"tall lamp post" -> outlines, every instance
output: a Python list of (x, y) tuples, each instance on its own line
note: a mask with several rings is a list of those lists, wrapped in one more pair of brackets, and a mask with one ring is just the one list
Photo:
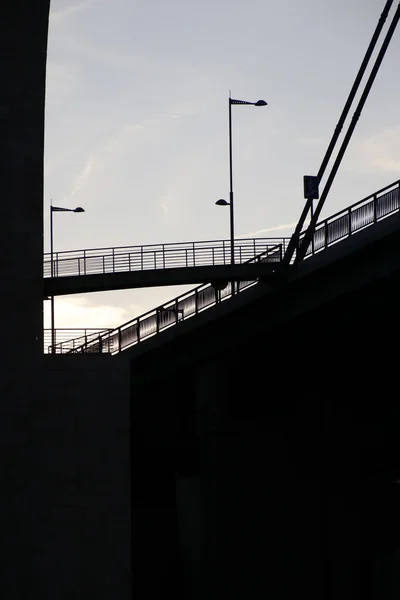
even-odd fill
[(232, 140), (232, 105), (251, 105), (259, 107), (267, 105), (267, 102), (263, 100), (259, 100), (256, 102), (252, 102), (241, 100), (233, 99), (229, 96), (229, 165), (230, 183), (229, 202), (223, 199), (216, 200), (216, 205), (223, 206), (230, 205), (230, 242), (231, 264), (235, 264), (234, 247), (234, 201), (233, 178)]
[[(232, 149), (232, 104), (248, 104), (252, 106), (267, 106), (268, 103), (263, 100), (257, 100), (257, 102), (249, 102), (246, 100), (236, 100), (229, 95), (229, 202), (221, 198), (214, 203), (220, 206), (229, 206), (230, 208), (229, 212), (231, 256), (231, 264), (235, 265), (235, 217), (233, 199), (233, 172)], [(232, 293), (234, 293), (234, 284), (232, 281)]]
[[(50, 208), (50, 244), (51, 266), (51, 277), (53, 278), (55, 275), (54, 262), (53, 258), (54, 252), (53, 229), (53, 212), (68, 212), (81, 213), (86, 211), (81, 207), (77, 207), (73, 209), (58, 207), (51, 205)], [(50, 296), (51, 304), (51, 352), (55, 354), (56, 336), (55, 328), (54, 311), (54, 295)]]

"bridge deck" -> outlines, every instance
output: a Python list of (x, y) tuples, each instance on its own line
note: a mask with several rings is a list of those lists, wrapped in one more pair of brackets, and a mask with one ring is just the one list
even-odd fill
[[(254, 239), (235, 240), (235, 265), (231, 265), (231, 249), (230, 240), (223, 240), (111, 248), (104, 248), (53, 253), (53, 261), (50, 254), (45, 255), (44, 266), (44, 296), (103, 291), (121, 289), (188, 284), (196, 284), (205, 281), (216, 283), (220, 280), (240, 280), (257, 277), (268, 270), (266, 263), (280, 262), (284, 254), (289, 238), (258, 238)], [(262, 257), (263, 266), (257, 267), (252, 263), (256, 257)]]

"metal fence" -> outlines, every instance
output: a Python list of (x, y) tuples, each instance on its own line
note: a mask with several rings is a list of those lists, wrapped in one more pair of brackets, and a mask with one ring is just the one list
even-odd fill
[[(231, 249), (230, 240), (216, 240), (214, 241), (186, 242), (171, 244), (160, 244), (156, 245), (90, 249), (60, 252), (53, 253), (53, 273), (55, 277), (113, 273), (122, 272), (214, 265), (228, 265), (231, 261)], [(284, 252), (290, 238), (257, 238), (253, 239), (241, 239), (235, 240), (235, 263), (240, 264), (246, 262), (271, 248), (282, 245)], [(44, 258), (44, 277), (51, 277), (51, 254), (46, 254)]]
[[(258, 281), (244, 281), (236, 283), (232, 290), (232, 283), (227, 282), (218, 287), (208, 284), (203, 284), (190, 291), (179, 296), (163, 305), (129, 321), (112, 331), (99, 336), (95, 339), (71, 350), (71, 352), (94, 353), (117, 353), (177, 324), (213, 306), (230, 298), (235, 294), (255, 285)], [(284, 252), (283, 244), (278, 244), (273, 248), (269, 248), (266, 252), (246, 262), (257, 262), (280, 263)]]
[[(325, 249), (330, 246), (341, 241), (346, 238), (357, 233), (366, 228), (391, 215), (400, 210), (400, 197), (399, 192), (400, 180), (382, 189), (370, 196), (333, 215), (316, 225), (313, 238), (306, 252), (306, 257)], [(304, 238), (305, 232), (300, 235), (300, 242)]]
[[(64, 354), (72, 351), (84, 344), (89, 344), (101, 336), (114, 331), (110, 328), (104, 328), (100, 329), (96, 328), (57, 328), (55, 331), (55, 344), (54, 349), (56, 354)], [(52, 353), (52, 342), (51, 329), (44, 329), (44, 354)]]

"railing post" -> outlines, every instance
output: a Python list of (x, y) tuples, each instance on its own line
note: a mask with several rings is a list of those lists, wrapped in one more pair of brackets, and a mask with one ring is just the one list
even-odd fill
[(136, 323), (137, 329), (137, 342), (139, 343), (141, 341), (140, 334), (140, 319), (138, 318)]
[(112, 248), (112, 253), (113, 269), (113, 273), (115, 273), (115, 250), (116, 249)]
[(198, 291), (196, 287), (195, 292), (195, 314), (198, 314)]
[(84, 275), (86, 275), (86, 250), (84, 250), (84, 257), (83, 255), (84, 263)]
[(352, 216), (351, 209), (350, 207), (348, 210), (348, 215), (349, 231), (349, 237), (352, 233), (352, 224), (351, 220)]
[(377, 198), (376, 194), (374, 194), (373, 199), (373, 222), (376, 223), (377, 221)]
[(163, 269), (165, 269), (165, 244), (163, 244), (162, 247), (163, 263)]
[(325, 221), (324, 230), (325, 244), (325, 248), (329, 247), (328, 246), (328, 223), (329, 222)]
[(196, 264), (195, 251), (195, 243), (194, 241), (192, 242), (193, 246), (193, 265), (195, 268)]
[(122, 334), (121, 327), (118, 327), (118, 341), (119, 353), (122, 349)]

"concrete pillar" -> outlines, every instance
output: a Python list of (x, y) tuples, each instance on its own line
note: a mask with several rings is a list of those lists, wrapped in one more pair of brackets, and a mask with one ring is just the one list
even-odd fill
[(218, 413), (217, 404), (217, 371), (213, 364), (199, 367), (195, 375), (195, 415), (196, 423), (195, 432), (198, 451), (198, 473), (191, 473), (187, 476), (176, 475), (176, 493), (178, 528), (188, 598), (192, 600), (201, 600), (206, 597), (210, 599), (217, 598), (216, 551), (216, 508), (217, 504), (216, 491), (216, 434)]
[(43, 321), (42, 317), (43, 205), (43, 174), (45, 77), (49, 0), (30, 2), (23, 0), (3, 0), (0, 6), (0, 195), (1, 202), (0, 237), (0, 269), (1, 291), (0, 329), (1, 341), (0, 382), (0, 482), (1, 486), (0, 514), (1, 546), (3, 559), (0, 597), (6, 600), (25, 597), (27, 589), (34, 596), (37, 590), (32, 562), (33, 541), (37, 527), (37, 507), (40, 502), (35, 475), (36, 463), (33, 424), (33, 417), (41, 407), (43, 384), (42, 359), (42, 341)]
[(45, 78), (49, 0), (38, 0), (34, 3), (23, 0), (5, 0), (0, 6), (0, 69), (1, 85), (0, 108), (0, 179), (1, 201), (0, 242), (0, 274), (2, 282), (0, 328), (3, 343), (2, 364), (6, 373), (16, 365), (28, 367), (34, 356), (42, 353), (42, 320), (43, 202), (43, 177)]

